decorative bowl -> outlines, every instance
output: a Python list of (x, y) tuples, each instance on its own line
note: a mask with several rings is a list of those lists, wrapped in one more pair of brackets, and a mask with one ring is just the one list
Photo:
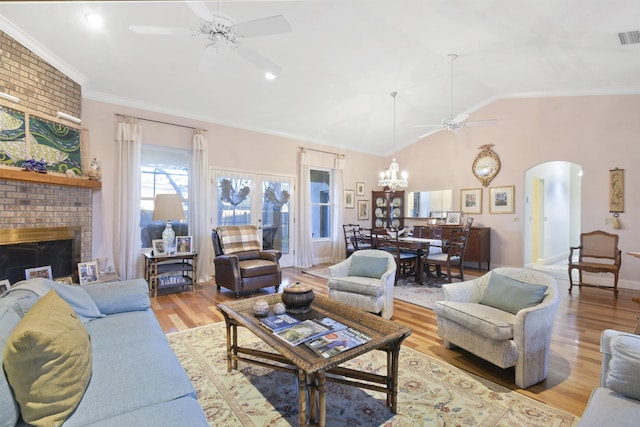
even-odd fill
[(259, 300), (254, 303), (253, 307), (253, 311), (255, 316), (262, 317), (266, 316), (269, 312), (269, 304), (264, 300)]
[(312, 286), (304, 284), (297, 283), (284, 289), (281, 298), (289, 313), (296, 314), (303, 314), (309, 312), (311, 309), (311, 304), (315, 297)]

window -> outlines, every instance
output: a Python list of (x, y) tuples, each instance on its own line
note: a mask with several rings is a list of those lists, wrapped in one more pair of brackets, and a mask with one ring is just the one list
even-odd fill
[(331, 238), (331, 187), (330, 172), (327, 170), (310, 169), (310, 176), (312, 223), (312, 239), (322, 239)]
[[(152, 146), (143, 146), (142, 150), (141, 167), (140, 220), (142, 247), (151, 247), (151, 239), (158, 238), (156, 234), (161, 233), (164, 228), (164, 221), (152, 221), (155, 196), (159, 194), (166, 194), (175, 193), (179, 194), (182, 200), (186, 219), (188, 220), (188, 193), (190, 151)], [(173, 223), (172, 227), (177, 235), (188, 235), (188, 221)]]

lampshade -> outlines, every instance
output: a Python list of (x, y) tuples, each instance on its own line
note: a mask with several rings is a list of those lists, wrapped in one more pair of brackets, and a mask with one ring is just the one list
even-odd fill
[(167, 221), (176, 220), (184, 220), (185, 218), (182, 202), (178, 194), (157, 194), (155, 200), (153, 215), (153, 220), (163, 220)]

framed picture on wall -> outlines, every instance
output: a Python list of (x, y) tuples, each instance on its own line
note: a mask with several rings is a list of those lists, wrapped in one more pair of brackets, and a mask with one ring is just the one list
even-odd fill
[(482, 214), (482, 188), (471, 188), (469, 189), (460, 189), (460, 201), (461, 211), (465, 214)]
[(369, 218), (369, 201), (367, 200), (358, 200), (357, 205), (358, 203), (358, 220), (368, 220)]
[(80, 285), (84, 285), (97, 282), (99, 281), (97, 261), (91, 261), (83, 263), (78, 263), (78, 269), (79, 279)]
[(32, 268), (25, 269), (25, 279), (42, 278), (53, 279), (51, 266), (44, 266), (40, 267)]
[(514, 213), (514, 186), (504, 186), (502, 187), (492, 187), (489, 189), (490, 195), (489, 212), (493, 214), (501, 214), (505, 213), (507, 214)]
[(355, 191), (353, 190), (344, 190), (344, 207), (347, 208), (355, 208)]
[(364, 196), (365, 194), (365, 183), (363, 182), (358, 182), (356, 185), (356, 196)]

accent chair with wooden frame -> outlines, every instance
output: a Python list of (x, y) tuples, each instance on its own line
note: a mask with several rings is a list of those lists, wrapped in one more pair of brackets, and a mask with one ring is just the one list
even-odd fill
[[(617, 298), (618, 292), (617, 286), (619, 272), (621, 265), (621, 251), (618, 247), (618, 235), (605, 232), (601, 230), (598, 230), (586, 233), (581, 233), (580, 238), (580, 246), (570, 248), (568, 269), (570, 285), (569, 288), (569, 293), (571, 293), (573, 286), (583, 287), (591, 287), (612, 290)], [(609, 273), (613, 274), (613, 285), (609, 286), (597, 284), (588, 284), (583, 281), (583, 272), (592, 273)], [(572, 270), (578, 270), (579, 276), (579, 282), (574, 285), (572, 274)], [(575, 257), (577, 252), (577, 260)]]
[[(464, 281), (464, 270), (463, 266), (464, 260), (464, 256), (469, 234), (469, 227), (457, 227), (450, 229), (450, 237), (443, 248), (443, 252), (427, 256), (424, 262), (426, 265), (436, 267), (436, 273), (438, 277), (445, 277), (450, 284), (453, 278), (457, 278), (461, 281)], [(458, 275), (453, 275), (451, 268), (455, 266), (458, 270)], [(446, 273), (442, 272), (444, 266)]]

